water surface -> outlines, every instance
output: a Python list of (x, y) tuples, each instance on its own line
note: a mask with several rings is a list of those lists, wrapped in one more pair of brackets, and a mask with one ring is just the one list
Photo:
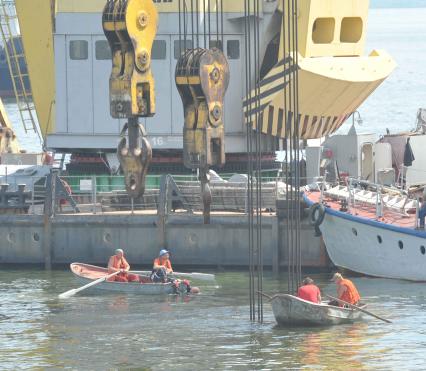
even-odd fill
[[(286, 369), (352, 370), (414, 370), (424, 369), (426, 362), (424, 354), (426, 347), (426, 285), (399, 281), (365, 278), (353, 279), (371, 310), (393, 321), (391, 325), (372, 319), (356, 324), (322, 328), (280, 328), (276, 326), (269, 303), (265, 304), (265, 323), (261, 324), (250, 324), (247, 289), (247, 275), (242, 272), (221, 273), (217, 275), (220, 288), (201, 286), (203, 293), (196, 297), (178, 298), (173, 296), (149, 297), (121, 294), (101, 294), (97, 291), (86, 292), (67, 300), (58, 300), (56, 295), (78, 285), (69, 271), (55, 271), (49, 274), (37, 269), (2, 270), (0, 274), (0, 290), (2, 299), (0, 309), (0, 370), (28, 369), (113, 370), (137, 369), (142, 370), (278, 370)], [(270, 293), (286, 290), (285, 278), (277, 281), (266, 277), (264, 290)], [(330, 294), (334, 294), (334, 285), (328, 281), (329, 276), (314, 276), (321, 288)]]

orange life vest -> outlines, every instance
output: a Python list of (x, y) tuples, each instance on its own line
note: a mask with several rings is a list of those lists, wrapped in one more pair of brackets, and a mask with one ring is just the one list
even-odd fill
[(124, 257), (120, 258), (119, 258), (115, 255), (111, 258), (113, 258), (113, 268), (118, 269), (126, 269), (128, 264)]
[(156, 258), (154, 261), (153, 265), (155, 266), (155, 265), (164, 267), (170, 270), (172, 270), (172, 268), (171, 263), (169, 259), (164, 260), (160, 258)]
[(355, 286), (350, 280), (346, 279), (342, 279), (340, 283), (339, 284), (344, 286), (346, 287), (346, 291), (338, 298), (351, 304), (355, 304), (359, 302), (360, 300), (360, 296)]

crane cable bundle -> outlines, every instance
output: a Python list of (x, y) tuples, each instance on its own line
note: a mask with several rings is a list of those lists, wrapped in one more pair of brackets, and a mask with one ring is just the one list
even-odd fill
[[(263, 298), (261, 294), (263, 289), (262, 212), (262, 132), (261, 128), (262, 116), (261, 102), (262, 98), (261, 57), (260, 21), (262, 17), (261, 0), (244, 0), (245, 38), (245, 77), (246, 97), (245, 117), (247, 133), (248, 187), (247, 203), (248, 221), (250, 317), (252, 321), (263, 322)], [(281, 69), (279, 75), (284, 77), (283, 88), (287, 90), (284, 96), (284, 132), (287, 134), (280, 147), (286, 151), (286, 159), (292, 170), (291, 174), (287, 171), (286, 176), (287, 220), (285, 232), (286, 236), (288, 273), (288, 292), (294, 294), (295, 290), (300, 283), (301, 277), (300, 212), (299, 201), (300, 175), (299, 171), (300, 151), (300, 136), (299, 127), (300, 121), (298, 93), (298, 0), (280, 0), (277, 5), (277, 9), (280, 13), (282, 26), (280, 46), (284, 56), (282, 63), (278, 62), (274, 69)], [(279, 263), (283, 257), (278, 256)]]

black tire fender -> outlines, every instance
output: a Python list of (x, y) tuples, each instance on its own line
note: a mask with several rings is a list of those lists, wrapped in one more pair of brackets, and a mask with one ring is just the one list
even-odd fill
[(310, 207), (309, 214), (309, 220), (310, 224), (316, 227), (318, 227), (323, 223), (325, 216), (325, 208), (323, 204), (321, 203), (315, 203)]

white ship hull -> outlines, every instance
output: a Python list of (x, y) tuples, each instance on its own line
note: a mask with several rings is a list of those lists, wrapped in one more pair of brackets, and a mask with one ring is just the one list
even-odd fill
[(333, 263), (337, 266), (367, 275), (379, 277), (417, 281), (426, 281), (426, 232), (413, 229), (397, 227), (373, 220), (359, 217), (327, 208), (324, 220), (320, 227), (328, 253)]

